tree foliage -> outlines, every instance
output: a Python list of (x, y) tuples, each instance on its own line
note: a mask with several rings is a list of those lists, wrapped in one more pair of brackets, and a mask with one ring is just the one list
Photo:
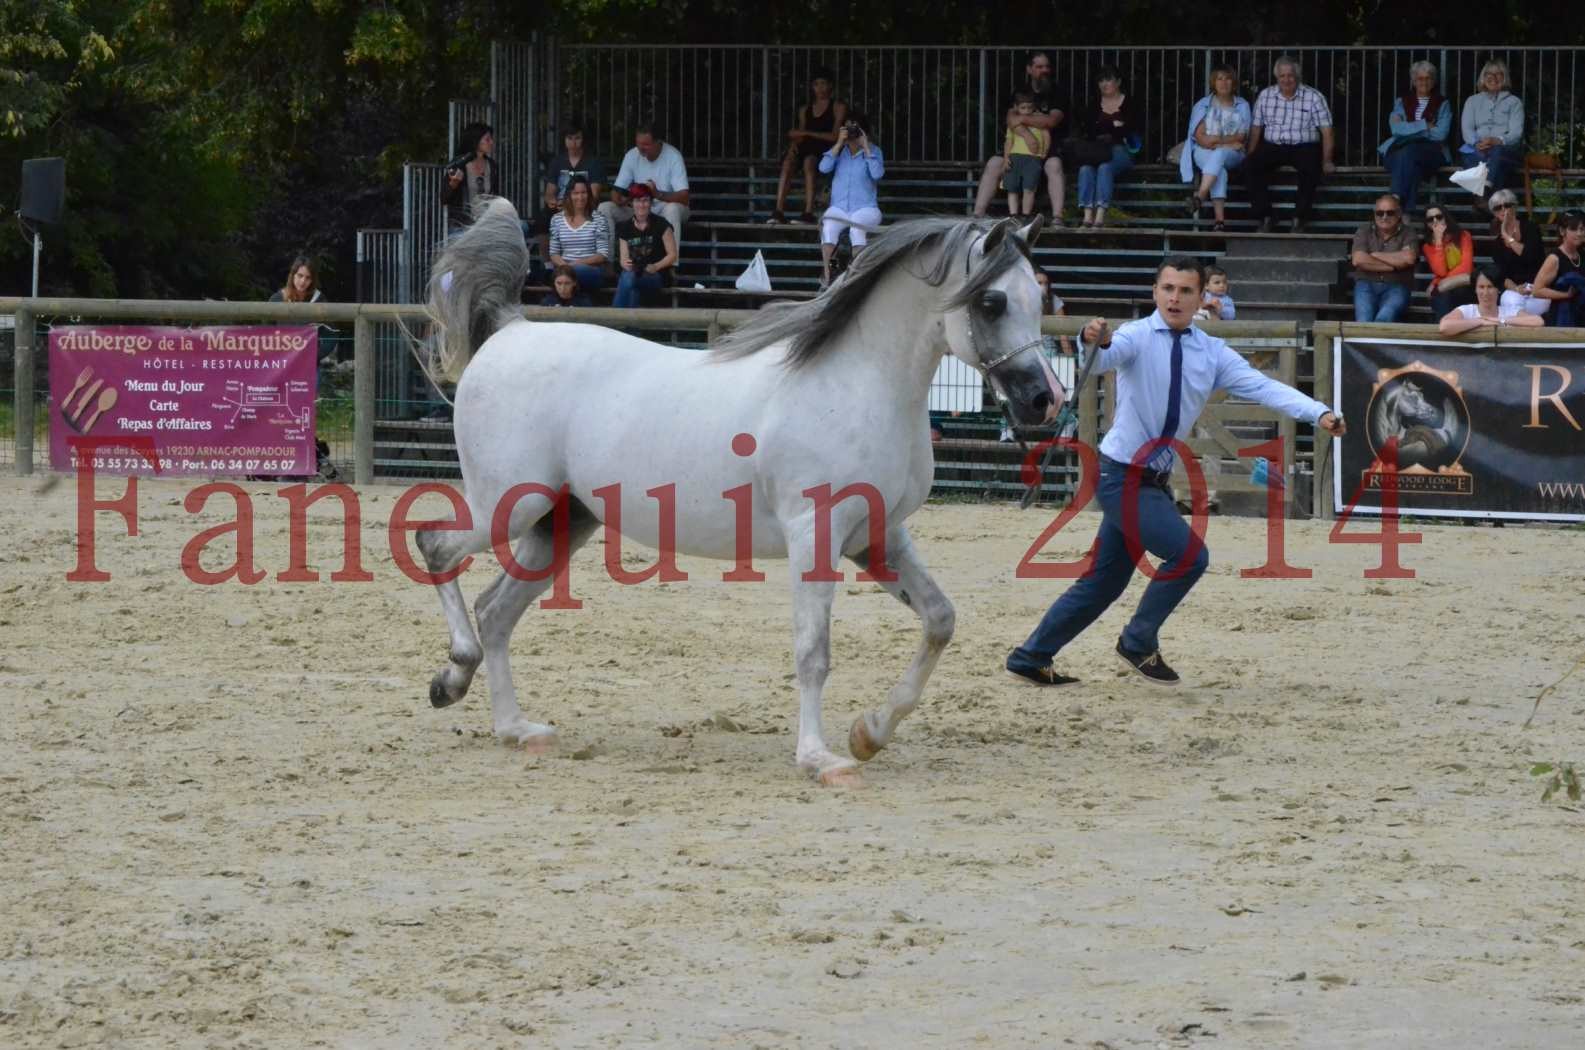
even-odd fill
[[(1437, 7), (1441, 22), (1426, 24), (1424, 10), (1372, 0), (1330, 0), (1284, 8), (1250, 0), (1224, 0), (1210, 19), (1163, 0), (1127, 0), (1089, 7), (1018, 0), (991, 6), (976, 0), (937, 0), (923, 17), (917, 4), (882, 0), (856, 5), (825, 0), (744, 4), (737, 0), (555, 0), (539, 5), (467, 0), (0, 0), (0, 186), (13, 201), (22, 158), (59, 155), (67, 159), (68, 217), (62, 229), (46, 231), (44, 289), (51, 294), (134, 297), (262, 297), (280, 285), (290, 258), (302, 250), (319, 258), (329, 295), (352, 299), (354, 231), (400, 223), (399, 173), (405, 159), (441, 159), (449, 98), (481, 98), (489, 92), (489, 42), (542, 32), (568, 41), (832, 44), (1337, 44), (1372, 41), (1518, 44), (1579, 42), (1581, 26), (1504, 0), (1495, 5), (1452, 0)], [(0, 290), (24, 293), (31, 261), (28, 241), (0, 235)]]

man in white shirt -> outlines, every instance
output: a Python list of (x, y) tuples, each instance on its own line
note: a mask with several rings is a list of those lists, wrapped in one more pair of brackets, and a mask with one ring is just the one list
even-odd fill
[(1163, 560), (1115, 648), (1122, 661), (1152, 685), (1176, 686), (1180, 678), (1160, 656), (1158, 630), (1209, 565), (1206, 548), (1177, 511), (1169, 485), (1175, 452), (1170, 442), (1188, 436), (1208, 398), (1218, 389), (1252, 400), (1341, 436), (1345, 423), (1324, 404), (1260, 373), (1224, 342), (1193, 327), (1193, 315), (1201, 303), (1205, 275), (1199, 262), (1191, 257), (1173, 257), (1160, 264), (1152, 294), (1158, 310), (1149, 317), (1122, 325), (1113, 336), (1103, 318), (1091, 319), (1081, 338), (1097, 354), (1096, 371), (1116, 370), (1116, 410), (1100, 449), (1100, 475), (1095, 494), (1102, 511), (1092, 567), (1052, 605), (1030, 637), (1007, 656), (1006, 670), (1017, 679), (1044, 687), (1076, 682), (1050, 665), (1055, 655), (1121, 596), (1145, 550)]
[(683, 226), (690, 214), (690, 199), (688, 179), (683, 157), (675, 147), (659, 139), (652, 125), (644, 124), (635, 129), (635, 146), (627, 152), (612, 187), (611, 200), (601, 204), (597, 211), (604, 216), (611, 229), (633, 217), (626, 190), (636, 183), (648, 185), (654, 204), (653, 210), (668, 221), (680, 244)]

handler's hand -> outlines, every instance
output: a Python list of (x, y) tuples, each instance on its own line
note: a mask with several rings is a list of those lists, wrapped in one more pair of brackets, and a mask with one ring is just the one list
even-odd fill
[(1336, 436), (1343, 436), (1346, 432), (1346, 424), (1343, 418), (1329, 411), (1322, 414), (1316, 425)]
[(1082, 333), (1082, 339), (1085, 344), (1093, 347), (1109, 345), (1111, 340), (1108, 322), (1104, 318), (1094, 317), (1085, 326)]

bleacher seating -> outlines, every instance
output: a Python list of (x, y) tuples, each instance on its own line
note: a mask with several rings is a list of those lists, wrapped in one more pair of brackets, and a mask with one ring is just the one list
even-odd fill
[[(1247, 200), (1236, 180), (1226, 209), (1231, 228), (1225, 234), (1210, 231), (1208, 217), (1196, 222), (1185, 213), (1186, 188), (1173, 166), (1138, 165), (1119, 186), (1110, 226), (1097, 232), (1070, 228), (1045, 233), (1036, 250), (1037, 261), (1056, 275), (1058, 290), (1074, 308), (1126, 317), (1148, 306), (1150, 285), (1158, 259), (1168, 252), (1183, 251), (1215, 263), (1230, 238), (1251, 235)], [(763, 252), (778, 299), (814, 293), (821, 273), (817, 225), (768, 225), (779, 169), (769, 162), (717, 160), (690, 164), (694, 206), (684, 237), (679, 286), (669, 300), (690, 306), (709, 297), (717, 305), (756, 305), (756, 299), (732, 291), (733, 283), (756, 252)], [(1348, 318), (1353, 314), (1346, 278), (1347, 239), (1369, 216), (1370, 204), (1388, 185), (1383, 168), (1342, 168), (1325, 180), (1304, 237), (1335, 245), (1338, 267), (1331, 303), (1293, 312), (1294, 317)], [(890, 163), (880, 191), (880, 206), (888, 221), (924, 214), (968, 214), (979, 174), (977, 165)], [(1478, 260), (1489, 261), (1485, 219), (1473, 209), (1474, 198), (1445, 181), (1422, 189), (1422, 201), (1437, 200), (1477, 236)], [(1585, 172), (1569, 172), (1564, 193), (1571, 207), (1585, 206)], [(1296, 184), (1278, 181), (1273, 191), (1279, 220), (1290, 216)], [(1411, 311), (1420, 320), (1430, 319), (1424, 288), (1431, 275), (1422, 269)], [(1289, 306), (1240, 297), (1235, 286), (1234, 298), (1271, 316)], [(1074, 210), (1070, 185), (1069, 221)]]

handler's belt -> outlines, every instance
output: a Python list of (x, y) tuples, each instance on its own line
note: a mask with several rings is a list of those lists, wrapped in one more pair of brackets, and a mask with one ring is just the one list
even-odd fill
[(1099, 454), (1099, 459), (1103, 470), (1109, 468), (1125, 472), (1136, 469), (1140, 473), (1143, 483), (1171, 492), (1172, 471), (1168, 470), (1164, 471), (1151, 470), (1142, 466), (1134, 466), (1114, 459), (1104, 454)]

